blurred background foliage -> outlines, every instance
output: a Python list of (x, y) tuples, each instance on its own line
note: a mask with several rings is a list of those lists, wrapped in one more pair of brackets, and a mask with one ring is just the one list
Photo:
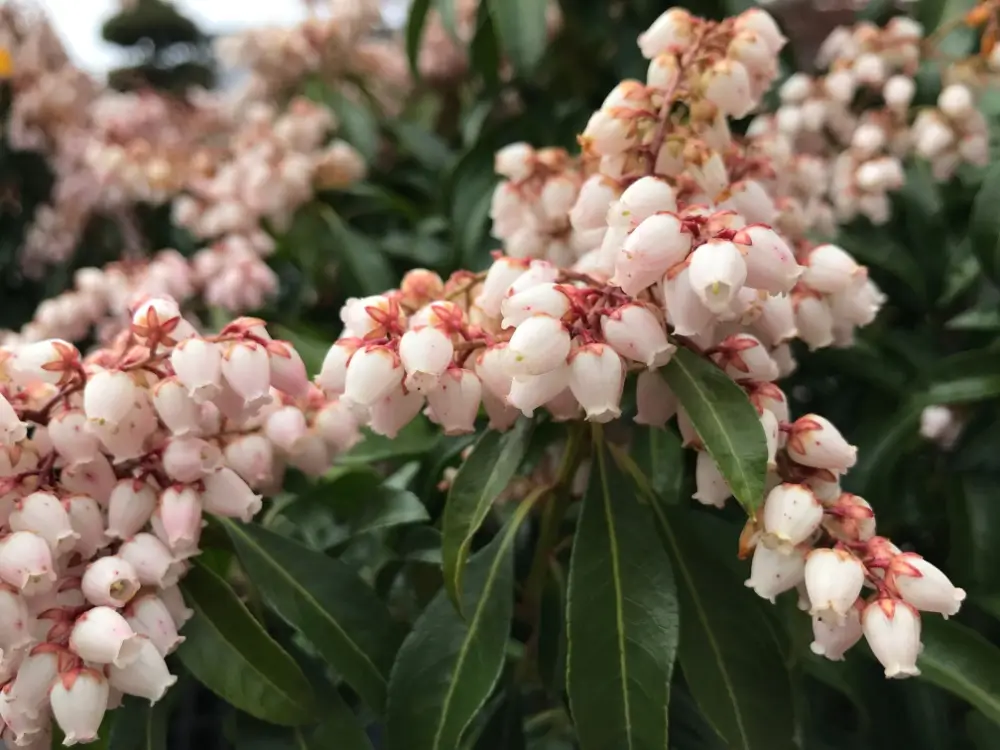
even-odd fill
[[(859, 648), (843, 663), (827, 663), (808, 652), (808, 619), (795, 610), (794, 596), (777, 608), (742, 594), (746, 567), (734, 555), (741, 511), (731, 507), (723, 522), (694, 512), (699, 543), (729, 562), (704, 574), (737, 629), (751, 620), (765, 627), (744, 629), (746, 652), (773, 650), (792, 677), (797, 745), (804, 750), (911, 748), (915, 750), (991, 750), (1000, 747), (1000, 256), (1000, 167), (963, 169), (948, 185), (935, 184), (922, 162), (907, 165), (908, 184), (894, 198), (894, 219), (880, 228), (858, 220), (837, 239), (868, 268), (890, 300), (875, 323), (861, 332), (854, 348), (801, 355), (799, 371), (785, 383), (794, 413), (821, 412), (859, 446), (860, 465), (846, 477), (845, 488), (867, 497), (878, 514), (881, 533), (937, 562), (970, 593), (971, 605), (947, 623), (925, 617), (924, 679), (885, 682), (876, 663)], [(390, 289), (408, 268), (425, 267), (446, 275), (457, 269), (484, 270), (497, 243), (488, 232), (494, 151), (512, 141), (572, 149), (589, 116), (618, 81), (646, 75), (635, 39), (667, 6), (662, 0), (560, 0), (562, 25), (549, 35), (544, 0), (481, 0), (463, 42), (466, 72), (447, 80), (420, 80), (416, 59), (430, 15), (437, 14), (450, 34), (460, 33), (454, 0), (414, 0), (403, 34), (416, 85), (401, 114), (387, 115), (372, 98), (351, 99), (315, 79), (300, 92), (334, 110), (340, 134), (371, 162), (367, 179), (344, 190), (322, 192), (299, 212), (270, 261), (282, 280), (280, 297), (259, 313), (298, 346), (313, 374), (340, 327), (339, 310), (345, 299)], [(217, 607), (218, 574), (234, 574), (246, 607), (233, 603), (217, 659), (183, 665), (232, 705), (189, 683), (152, 710), (136, 704), (111, 734), (110, 749), (160, 748), (169, 715), (171, 747), (263, 750), (385, 747), (371, 696), (359, 696), (322, 665), (322, 652), (260, 603), (289, 583), (283, 574), (329, 594), (322, 606), (385, 602), (393, 616), (374, 651), (395, 649), (398, 622), (412, 622), (441, 587), (439, 518), (446, 498), (438, 483), (473, 439), (443, 437), (418, 419), (394, 441), (369, 437), (319, 481), (293, 474), (263, 520), (273, 554), (286, 538), (314, 551), (299, 576), (226, 527), (208, 529), (211, 544), (193, 584), (199, 611)], [(153, 86), (181, 97), (189, 84), (211, 85), (215, 77), (204, 34), (161, 0), (142, 0), (104, 25), (105, 38), (136, 50), (135, 63), (111, 74), (115, 87)], [(465, 748), (472, 750), (568, 750), (574, 746), (557, 679), (563, 634), (556, 627), (539, 680), (504, 679), (478, 718)], [(37, 302), (67, 286), (73, 268), (61, 268), (39, 280), (22, 279), (15, 259), (26, 227), (52, 184), (44, 159), (0, 145), (0, 282), (4, 301), (0, 323), (13, 329), (28, 319)], [(809, 66), (816, 47), (834, 25), (854, 19), (851, 8), (818, 9), (807, 3), (785, 2), (771, 8), (792, 40), (783, 56), (784, 74)], [(721, 750), (725, 747), (700, 714), (678, 669), (671, 708), (671, 749)], [(954, 448), (945, 452), (919, 437), (920, 411), (929, 404), (953, 404), (968, 424)], [(925, 0), (899, 8), (877, 0), (857, 14), (877, 21), (905, 11), (932, 28), (971, 9), (969, 0)], [(685, 504), (693, 486), (691, 459), (673, 435), (650, 460), (671, 469), (663, 491)], [(73, 266), (100, 264), (121, 252), (112, 224), (97, 219), (82, 240)], [(139, 211), (147, 247), (195, 248), (169, 225), (168, 213)], [(277, 719), (311, 693), (320, 700), (319, 725), (287, 730), (259, 719)], [(686, 4), (695, 13), (717, 19), (750, 6), (742, 0), (706, 0)], [(565, 429), (546, 423), (537, 429), (522, 470), (543, 459), (544, 448)], [(947, 35), (942, 48), (956, 57), (975, 52), (976, 35), (959, 27)], [(537, 528), (527, 523), (516, 541), (515, 570), (523, 576)], [(919, 100), (932, 103), (941, 85), (933, 61), (919, 75)], [(261, 687), (253, 662), (267, 659), (286, 683)], [(371, 600), (341, 583), (344, 569), (355, 569), (372, 588)], [(488, 518), (475, 546), (495, 536), (509, 510), (501, 505)], [(982, 102), (995, 133), (1000, 137), (1000, 96)], [(741, 689), (753, 690), (768, 676), (749, 674)], [(0, 86), (0, 116), (5, 116), (11, 93)], [(265, 624), (274, 641), (254, 629), (255, 618)], [(766, 724), (772, 717), (758, 714), (746, 720)], [(547, 597), (544, 606), (559, 607), (559, 596)], [(510, 649), (521, 647), (515, 627)], [(323, 634), (322, 621), (305, 631)], [(565, 574), (566, 555), (554, 563)]]

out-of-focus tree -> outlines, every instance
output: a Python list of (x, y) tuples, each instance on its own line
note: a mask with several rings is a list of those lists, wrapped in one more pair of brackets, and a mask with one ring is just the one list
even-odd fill
[(210, 88), (215, 84), (215, 67), (210, 38), (191, 20), (178, 11), (173, 4), (164, 0), (125, 0), (119, 12), (106, 21), (102, 30), (102, 37), (107, 41), (127, 49), (131, 58), (128, 64), (109, 73), (109, 84), (120, 90), (134, 90), (150, 87), (179, 93), (194, 86)]

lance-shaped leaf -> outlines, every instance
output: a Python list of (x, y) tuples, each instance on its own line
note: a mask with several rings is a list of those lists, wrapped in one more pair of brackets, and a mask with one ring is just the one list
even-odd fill
[(542, 58), (548, 40), (548, 29), (546, 21), (547, 0), (487, 0), (493, 21), (501, 41), (504, 51), (518, 73), (523, 75), (531, 72)]
[[(922, 617), (922, 639), (924, 647), (918, 661), (922, 678), (966, 700), (996, 724), (1000, 725), (1000, 650), (978, 633), (953, 621), (947, 621), (932, 615)], [(978, 602), (988, 611), (1000, 616), (1000, 603), (987, 597)]]
[(628, 477), (619, 470), (602, 441), (596, 445), (591, 478), (574, 540), (568, 587), (567, 622), (567, 685), (576, 733), (582, 750), (658, 750), (668, 747), (667, 705), (680, 628), (677, 595), (668, 555), (664, 549), (649, 507), (640, 503)]
[(748, 512), (753, 512), (762, 501), (767, 467), (767, 447), (765, 435), (755, 408), (751, 405), (744, 391), (720, 369), (712, 363), (685, 348), (679, 348), (663, 372), (668, 382), (737, 499)]
[(1000, 164), (994, 164), (986, 176), (974, 202), (969, 233), (973, 250), (985, 275), (995, 283), (1000, 283), (1000, 214), (997, 210), (997, 206), (1000, 202)]
[(194, 616), (184, 627), (185, 640), (176, 655), (194, 677), (233, 706), (265, 721), (286, 726), (294, 726), (307, 723), (315, 717), (315, 702), (310, 683), (290, 655), (276, 642), (250, 613), (236, 594), (223, 579), (206, 567), (196, 564), (185, 578), (182, 586), (187, 604), (194, 610)]
[(384, 706), (388, 677), (394, 656), (403, 636), (402, 626), (395, 621), (373, 590), (342, 562), (257, 526), (222, 520), (224, 525), (249, 576), (273, 610), (309, 640), (322, 656), (375, 711)]
[(168, 708), (167, 701), (161, 701), (151, 706), (148, 701), (132, 696), (125, 696), (122, 703), (122, 710), (113, 712), (113, 723), (107, 745), (108, 750), (167, 750), (167, 730)]
[(461, 597), (463, 570), (467, 560), (474, 535), (485, 519), (492, 505), (514, 476), (528, 449), (533, 428), (533, 421), (521, 418), (506, 434), (490, 430), (484, 433), (460, 468), (452, 483), (444, 513), (442, 525), (443, 532), (442, 553), (445, 590), (462, 613)]
[(776, 642), (753, 593), (744, 587), (728, 565), (714, 554), (714, 549), (703, 543), (686, 510), (669, 510), (654, 502), (654, 508), (674, 565), (682, 613), (679, 659), (690, 692), (706, 718), (731, 750), (795, 750), (793, 705), (790, 679)]
[(468, 620), (458, 613), (444, 590), (439, 591), (417, 621), (400, 649), (391, 677), (387, 709), (385, 750), (452, 750), (458, 747), (463, 733), (489, 697), (501, 673), (513, 610), (513, 547), (518, 528), (534, 503), (525, 501), (494, 539), (471, 559), (462, 583), (462, 601)]

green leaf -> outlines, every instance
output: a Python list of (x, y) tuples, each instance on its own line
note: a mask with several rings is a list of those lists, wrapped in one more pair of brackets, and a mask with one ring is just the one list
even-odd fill
[(132, 696), (124, 696), (121, 710), (114, 712), (114, 719), (108, 743), (108, 750), (167, 750), (167, 729), (168, 709), (167, 702), (161, 701), (151, 706), (148, 701)]
[(685, 455), (680, 438), (673, 430), (647, 426), (635, 426), (634, 431), (632, 454), (638, 467), (648, 480), (651, 490), (668, 503), (679, 503), (685, 471)]
[(271, 726), (242, 715), (237, 717), (234, 746), (240, 750), (335, 750), (372, 750), (372, 744), (357, 717), (335, 688), (329, 687), (323, 694), (323, 720), (317, 725), (288, 729)]
[(270, 606), (285, 620), (304, 635), (322, 656), (374, 710), (379, 711), (384, 705), (389, 672), (396, 651), (402, 639), (402, 630), (373, 591), (345, 564), (257, 526), (222, 520), (224, 525), (249, 576)]
[(986, 331), (993, 332), (1000, 331), (1000, 310), (994, 309), (971, 309), (957, 315), (949, 320), (944, 326), (949, 330), (972, 331)]
[(949, 566), (950, 571), (968, 591), (986, 594), (1000, 594), (1000, 547), (996, 533), (1000, 527), (1000, 505), (997, 493), (997, 477), (993, 474), (962, 474), (952, 480), (947, 505), (952, 539)]
[(443, 26), (452, 39), (458, 44), (462, 43), (458, 35), (456, 16), (456, 0), (434, 0), (434, 7), (438, 11)]
[(482, 550), (472, 557), (462, 584), (462, 603), (469, 620), (460, 617), (444, 589), (440, 590), (418, 619), (399, 651), (391, 676), (387, 709), (385, 750), (452, 750), (458, 747), (462, 734), (485, 703), (499, 678), (503, 665), (513, 609), (514, 572), (513, 567), (514, 541), (521, 523), (531, 510), (533, 503), (523, 502), (501, 532)]
[(687, 510), (669, 509), (654, 503), (653, 507), (665, 537), (677, 580), (681, 605), (680, 663), (690, 691), (706, 718), (732, 750), (795, 750), (791, 683), (780, 652), (769, 625), (760, 609), (760, 601), (701, 540)]
[(431, 6), (432, 0), (413, 0), (408, 14), (405, 33), (407, 57), (414, 77), (419, 77), (418, 61), (421, 43), (429, 10)]
[(679, 616), (677, 595), (669, 558), (664, 549), (648, 506), (641, 505), (627, 478), (616, 466), (602, 440), (595, 443), (591, 478), (574, 540), (568, 587), (567, 618), (567, 680), (569, 699), (581, 750), (661, 750), (668, 746), (667, 708), (679, 634)]
[[(358, 151), (367, 163), (371, 163), (377, 155), (379, 144), (379, 132), (377, 118), (367, 107), (348, 96), (341, 90), (329, 87), (324, 83), (307, 85), (307, 96), (325, 104), (337, 115), (337, 134)], [(315, 87), (321, 87), (321, 93), (317, 93)]]
[(440, 441), (440, 433), (436, 432), (425, 418), (418, 417), (405, 426), (395, 438), (391, 438), (365, 431), (365, 438), (347, 453), (337, 458), (338, 463), (349, 466), (358, 465), (367, 466), (377, 462), (390, 460), (407, 459), (423, 455), (433, 450)]
[(510, 60), (517, 72), (522, 75), (529, 75), (539, 63), (545, 51), (548, 37), (548, 27), (546, 20), (547, 0), (487, 0), (492, 17), (505, 54)]
[(285, 726), (294, 726), (307, 723), (314, 718), (315, 704), (310, 684), (291, 656), (274, 641), (223, 579), (208, 569), (196, 563), (182, 583), (186, 603), (194, 610), (194, 615), (184, 628), (185, 640), (176, 655), (194, 677), (233, 706), (265, 721)]
[(470, 552), (473, 536), (482, 524), (496, 499), (513, 478), (529, 447), (534, 425), (532, 420), (521, 417), (511, 430), (501, 433), (491, 430), (484, 433), (460, 468), (452, 483), (443, 515), (442, 528), (443, 537), (442, 546), (443, 573), (446, 591), (460, 612), (463, 569)]
[(987, 174), (973, 204), (969, 233), (973, 251), (979, 261), (983, 273), (994, 283), (1000, 283), (1000, 209), (1000, 164), (994, 164)]
[(369, 295), (380, 293), (392, 287), (395, 281), (393, 271), (375, 241), (351, 228), (328, 206), (320, 204), (319, 211), (331, 234), (337, 255), (344, 263), (362, 294)]
[(524, 712), (523, 701), (519, 687), (512, 683), (507, 689), (492, 715), (479, 734), (474, 750), (526, 750), (527, 746), (524, 731)]
[(669, 364), (661, 370), (738, 501), (751, 514), (762, 502), (767, 465), (767, 448), (765, 436), (756, 411), (741, 388), (715, 365), (682, 346), (675, 354)]
[[(976, 632), (953, 621), (946, 621), (935, 616), (924, 616), (922, 620), (922, 639), (924, 647), (918, 661), (922, 679), (930, 682), (967, 701), (995, 723), (1000, 724), (1000, 650)], [(994, 614), (1000, 614), (1000, 610), (995, 610)]]

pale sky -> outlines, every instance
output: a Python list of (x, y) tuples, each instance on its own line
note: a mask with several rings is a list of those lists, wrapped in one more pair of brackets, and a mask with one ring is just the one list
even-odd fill
[[(104, 20), (119, 8), (117, 0), (40, 0), (40, 5), (46, 10), (69, 53), (77, 64), (94, 73), (104, 73), (120, 60), (121, 51), (101, 39), (100, 30)], [(296, 0), (175, 0), (175, 5), (207, 31), (219, 33), (255, 26), (272, 25), (292, 26), (305, 16), (302, 4)], [(408, 0), (388, 0), (385, 4), (385, 18), (388, 23), (397, 25), (404, 16)]]

